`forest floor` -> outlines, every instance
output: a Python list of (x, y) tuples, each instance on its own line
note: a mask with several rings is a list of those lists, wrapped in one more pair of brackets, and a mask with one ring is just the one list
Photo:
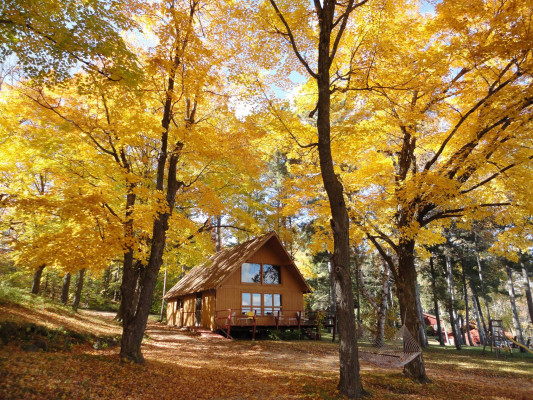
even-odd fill
[[(119, 364), (117, 339), (121, 330), (111, 314), (84, 310), (74, 313), (67, 308), (48, 304), (19, 305), (0, 303), (0, 325), (4, 345), (0, 344), (0, 398), (7, 399), (216, 399), (341, 399), (335, 389), (338, 377), (338, 344), (324, 341), (227, 340), (216, 335), (203, 335), (165, 326), (150, 319), (143, 348), (146, 365)], [(482, 356), (480, 349), (465, 349), (459, 353), (451, 347), (441, 348), (432, 345), (424, 354), (428, 374), (433, 382), (422, 386), (403, 377), (400, 370), (379, 369), (362, 361), (361, 376), (365, 389), (376, 399), (533, 399), (533, 356), (515, 353), (506, 359), (490, 353)]]

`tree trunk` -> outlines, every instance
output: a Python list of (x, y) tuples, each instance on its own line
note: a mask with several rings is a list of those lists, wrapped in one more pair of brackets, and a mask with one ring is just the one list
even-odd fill
[(71, 279), (71, 275), (70, 273), (66, 273), (64, 277), (63, 282), (61, 296), (61, 301), (63, 304), (67, 304), (68, 300), (70, 284)]
[(453, 272), (451, 258), (446, 250), (445, 260), (446, 264), (446, 271), (448, 288), (447, 305), (447, 310), (449, 314), (450, 322), (451, 327), (455, 345), (457, 350), (461, 350), (461, 341), (460, 336), (458, 330), (457, 318), (455, 312), (454, 306), (455, 298), (454, 293), (454, 289)]
[(420, 294), (418, 282), (417, 280), (415, 287), (416, 289), (416, 303), (419, 316), (420, 324), (420, 336), (422, 340), (422, 347), (427, 349), (428, 345), (427, 331), (423, 316), (423, 312), (420, 298)]
[[(516, 306), (516, 298), (511, 268), (508, 266), (506, 266), (508, 290), (510, 299), (513, 316), (513, 321), (515, 333), (517, 337), (517, 341), (523, 345), (524, 343), (523, 335), (518, 314)], [(521, 352), (525, 351), (521, 348)]]
[[(114, 280), (114, 282), (119, 282), (120, 278), (120, 265), (117, 265), (117, 269), (115, 273)], [(113, 301), (118, 301), (120, 296), (120, 291), (115, 288), (117, 287), (115, 287), (113, 295)]]
[(470, 331), (470, 325), (469, 306), (468, 293), (466, 281), (466, 277), (464, 267), (461, 263), (462, 274), (463, 288), (464, 292), (465, 310), (466, 325), (465, 326), (466, 330), (466, 334), (471, 347), (474, 345)]
[(325, 5), (321, 13), (322, 20), (319, 21), (318, 68), (317, 84), (318, 90), (317, 115), (318, 149), (322, 180), (327, 194), (331, 211), (331, 227), (333, 232), (334, 248), (332, 269), (337, 291), (336, 304), (340, 342), (339, 347), (340, 369), (340, 377), (338, 389), (341, 394), (351, 398), (358, 398), (363, 396), (364, 392), (360, 376), (353, 296), (350, 269), (349, 217), (344, 198), (344, 189), (335, 172), (331, 149), (330, 92), (330, 45), (334, 8)]
[(103, 292), (103, 297), (107, 299), (109, 298), (109, 289), (111, 277), (111, 267), (104, 269), (103, 280), (104, 287)]
[(31, 291), (32, 294), (39, 294), (40, 292), (40, 282), (44, 268), (45, 268), (45, 264), (44, 264), (40, 266), (39, 266), (35, 272), (33, 277), (33, 281)]
[(458, 318), (459, 324), (459, 331), (461, 336), (462, 344), (466, 346), (468, 344), (465, 333), (466, 331), (466, 329), (463, 315), (461, 313)]
[[(186, 40), (181, 48), (181, 43), (174, 48), (173, 60), (168, 73), (168, 83), (163, 110), (163, 117), (161, 121), (162, 131), (156, 175), (156, 183), (155, 187), (158, 192), (165, 195), (166, 209), (157, 214), (152, 226), (152, 237), (150, 245), (150, 255), (147, 266), (140, 271), (142, 282), (138, 302), (133, 301), (134, 293), (131, 289), (135, 287), (136, 273), (132, 267), (124, 265), (123, 278), (123, 283), (126, 282), (122, 291), (123, 313), (123, 331), (120, 354), (121, 360), (139, 363), (145, 363), (141, 351), (141, 345), (149, 314), (156, 282), (163, 259), (163, 254), (166, 243), (166, 234), (169, 227), (168, 223), (174, 209), (176, 193), (185, 183), (177, 181), (177, 167), (183, 146), (182, 142), (174, 143), (169, 152), (168, 145), (168, 138), (170, 126), (173, 117), (175, 76), (178, 68), (181, 63), (181, 52), (185, 51)], [(194, 124), (194, 114), (196, 110), (195, 104), (185, 117), (187, 130)], [(190, 13), (191, 20), (197, 10), (198, 3), (192, 2)], [(166, 177), (166, 194), (165, 191), (165, 175)]]
[(85, 268), (79, 271), (76, 283), (76, 289), (75, 294), (73, 300), (72, 307), (75, 312), (78, 308), (81, 300), (82, 291), (83, 287), (85, 272), (86, 272)]
[(378, 343), (384, 343), (385, 337), (386, 316), (388, 307), (388, 300), (390, 288), (389, 282), (390, 274), (390, 270), (387, 264), (383, 262), (382, 283), (381, 300), (379, 309), (378, 318), (378, 323), (377, 327), (378, 329), (378, 336), (377, 338), (381, 341)]
[(441, 346), (445, 346), (440, 319), (440, 315), (437, 296), (436, 289), (436, 276), (434, 268), (434, 264), (433, 257), (430, 257), (430, 262), (431, 284), (436, 319), (437, 321), (437, 332), (439, 344)]
[(478, 308), (476, 302), (475, 295), (472, 295), (472, 302), (474, 314), (476, 320), (476, 324), (479, 335), (480, 341), (482, 343), (486, 342), (485, 341), (485, 331), (482, 329), (479, 315)]
[(483, 328), (483, 332), (486, 334), (488, 331), (484, 316), (482, 310), (479, 298), (476, 294), (475, 297), (475, 299), (477, 307)]
[[(420, 347), (423, 347), (423, 339), (420, 334), (420, 323), (418, 309), (416, 303), (416, 291), (417, 275), (414, 260), (414, 250), (415, 244), (414, 240), (401, 238), (398, 247), (398, 271), (396, 284), (402, 322), (416, 340)], [(425, 369), (422, 353), (416, 358), (404, 367), (404, 374), (419, 382), (424, 383), (429, 382)]]
[(488, 296), (487, 295), (483, 277), (482, 266), (481, 260), (478, 252), (476, 252), (476, 257), (478, 268), (478, 272), (483, 296), (486, 308), (487, 318), (488, 322), (492, 319), (491, 316), (489, 306)]
[(521, 262), (522, 271), (524, 282), (524, 289), (525, 291), (528, 308), (530, 320), (533, 325), (533, 302), (530, 284), (527, 266), (525, 262)]
[(166, 293), (167, 272), (167, 268), (165, 268), (164, 276), (163, 289), (162, 299), (161, 303), (160, 322), (163, 322), (164, 311), (164, 307), (165, 301), (164, 297)]

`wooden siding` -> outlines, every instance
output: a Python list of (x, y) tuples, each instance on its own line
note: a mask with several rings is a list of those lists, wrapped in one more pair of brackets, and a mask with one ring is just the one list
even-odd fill
[(234, 271), (217, 289), (217, 296), (216, 305), (217, 311), (226, 310), (230, 308), (235, 309), (240, 309), (241, 305), (242, 293), (281, 294), (282, 298), (282, 309), (292, 311), (299, 310), (303, 310), (303, 293), (306, 289), (298, 276), (286, 254), (274, 241), (269, 241), (260, 249), (254, 254), (245, 261), (245, 262), (281, 265), (281, 284), (271, 284), (241, 283), (241, 267)]
[[(168, 301), (167, 306), (167, 324), (179, 327), (189, 327), (196, 326), (196, 294), (183, 297), (183, 307), (181, 310), (177, 308), (178, 302), (178, 298), (175, 298)], [(215, 309), (215, 295), (213, 290), (202, 293), (201, 326), (211, 330), (215, 329), (214, 319)]]
[(214, 290), (210, 290), (212, 291), (207, 291), (202, 293), (202, 305), (201, 322), (201, 326), (208, 329), (214, 330), (215, 328), (214, 318), (215, 314), (215, 294)]
[(166, 319), (168, 325), (176, 326), (177, 325), (177, 321), (179, 321), (178, 316), (177, 303), (178, 305), (178, 299), (175, 298), (167, 302)]

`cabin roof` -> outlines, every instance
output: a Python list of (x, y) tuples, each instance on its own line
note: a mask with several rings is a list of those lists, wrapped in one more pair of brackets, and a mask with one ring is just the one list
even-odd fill
[(311, 292), (310, 288), (294, 263), (284, 248), (279, 238), (275, 232), (271, 232), (267, 234), (232, 247), (224, 248), (212, 256), (203, 264), (194, 267), (168, 291), (164, 298), (168, 299), (213, 289), (220, 285), (225, 279), (242, 265), (249, 258), (270, 240), (273, 239), (277, 241), (287, 256), (290, 261), (289, 267), (293, 267), (296, 271), (304, 286), (307, 293)]

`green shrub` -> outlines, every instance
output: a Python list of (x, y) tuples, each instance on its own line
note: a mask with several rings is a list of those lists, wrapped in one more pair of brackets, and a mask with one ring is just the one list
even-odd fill
[(301, 330), (273, 330), (275, 331), (270, 331), (269, 336), (268, 334), (269, 339), (274, 340), (301, 340), (303, 337)]

